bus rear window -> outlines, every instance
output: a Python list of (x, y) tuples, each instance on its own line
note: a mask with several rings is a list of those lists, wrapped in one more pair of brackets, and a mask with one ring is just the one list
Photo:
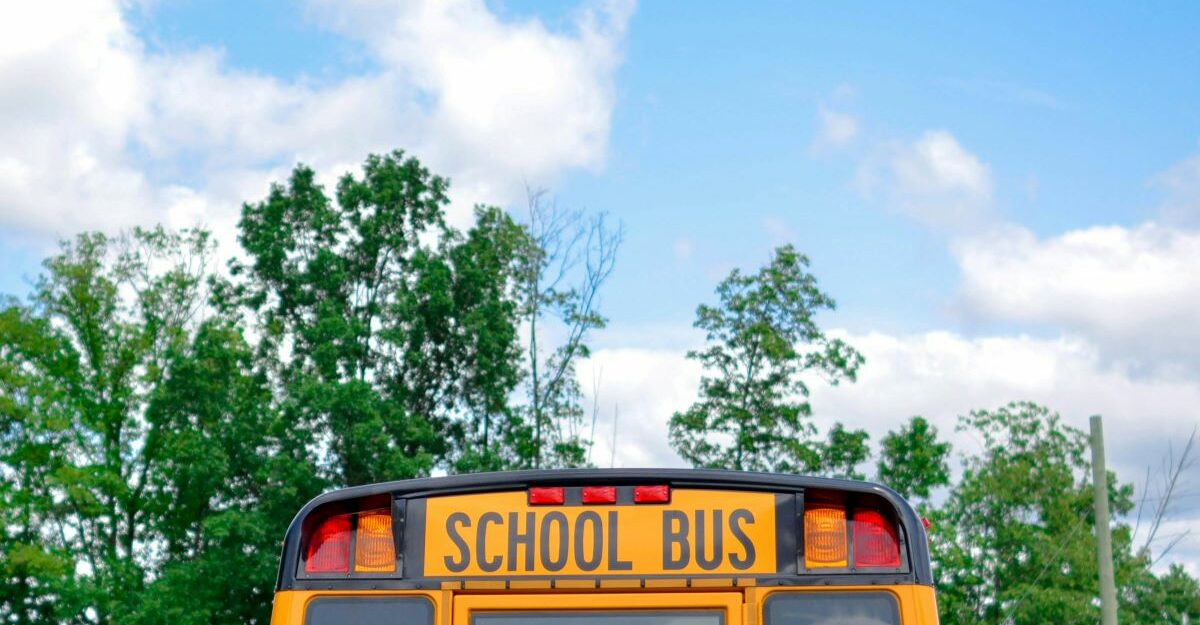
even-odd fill
[(723, 625), (724, 621), (722, 611), (683, 611), (671, 610), (649, 611), (621, 611), (539, 611), (517, 612), (484, 612), (472, 615), (471, 625), (665, 625)]
[(895, 598), (888, 592), (796, 592), (792, 593), (777, 593), (768, 597), (765, 606), (765, 625), (899, 625), (900, 621), (898, 606)]
[(305, 625), (433, 625), (433, 605), (426, 597), (328, 597), (315, 599), (309, 603), (306, 612)]

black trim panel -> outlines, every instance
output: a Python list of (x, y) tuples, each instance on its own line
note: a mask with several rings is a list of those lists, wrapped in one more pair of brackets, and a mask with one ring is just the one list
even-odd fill
[(777, 493), (776, 498), (776, 509), (775, 513), (776, 525), (776, 571), (781, 575), (795, 575), (797, 571), (797, 532), (802, 531), (797, 523), (797, 518), (796, 514), (798, 495), (793, 493)]
[(406, 564), (406, 576), (410, 578), (422, 578), (424, 574), (424, 541), (426, 521), (426, 503), (424, 498), (408, 500), (408, 519), (407, 526), (408, 532), (403, 551)]

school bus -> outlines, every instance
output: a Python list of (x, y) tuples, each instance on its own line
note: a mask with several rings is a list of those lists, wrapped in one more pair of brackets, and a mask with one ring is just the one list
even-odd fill
[(450, 476), (400, 481), (344, 489), (319, 496), (299, 511), (286, 534), (272, 615), (272, 625), (832, 625), (921, 625), (938, 623), (925, 528), (913, 510), (894, 490), (871, 483), (787, 475), (704, 470), (652, 470), (528, 471)]

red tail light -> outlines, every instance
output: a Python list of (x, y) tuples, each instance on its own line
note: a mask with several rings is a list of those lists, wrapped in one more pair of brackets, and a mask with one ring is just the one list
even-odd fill
[(528, 503), (531, 505), (560, 505), (564, 503), (564, 488), (560, 487), (534, 487), (529, 489), (528, 494)]
[(351, 530), (350, 515), (339, 515), (327, 518), (313, 533), (308, 546), (305, 568), (306, 573), (349, 573)]
[(615, 504), (617, 499), (617, 487), (607, 486), (605, 487), (583, 487), (581, 494), (582, 503), (587, 504)]
[(853, 516), (854, 556), (855, 566), (873, 568), (894, 568), (900, 566), (899, 544), (895, 527), (884, 515), (874, 510), (857, 510)]
[(653, 485), (651, 486), (637, 486), (634, 488), (633, 497), (635, 503), (670, 503), (670, 488), (666, 485)]

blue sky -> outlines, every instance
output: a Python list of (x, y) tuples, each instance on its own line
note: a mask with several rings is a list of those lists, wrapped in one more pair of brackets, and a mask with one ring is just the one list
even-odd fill
[[(1200, 421), (1200, 70), (1200, 7), (1194, 4), (931, 4), (757, 3), (752, 11), (726, 3), (507, 2), (249, 2), (80, 0), (68, 12), (28, 5), (0, 34), (0, 251), (0, 293), (22, 295), (57, 236), (160, 222), (176, 227), (205, 223), (230, 244), (239, 202), (258, 198), (297, 161), (311, 163), (330, 180), (371, 152), (403, 147), (455, 181), (451, 219), (464, 226), (474, 201), (520, 208), (525, 184), (546, 187), (563, 206), (606, 211), (623, 221), (627, 238), (603, 302), (612, 327), (592, 338), (597, 353), (580, 376), (599, 379), (602, 431), (620, 408), (627, 438), (618, 441), (617, 464), (679, 464), (665, 444), (665, 420), (692, 400), (700, 371), (682, 355), (699, 340), (689, 328), (695, 308), (730, 269), (759, 267), (777, 244), (792, 243), (812, 258), (814, 272), (841, 306), (822, 321), (864, 351), (869, 361), (856, 386), (813, 389), (818, 421), (845, 420), (879, 435), (910, 414), (925, 413), (952, 438), (955, 415), (1016, 399), (1044, 401), (1081, 428), (1094, 411), (1106, 414), (1116, 468), (1132, 481)], [(1200, 540), (1183, 546), (1193, 564), (1200, 561)], [(1200, 515), (1188, 508), (1174, 521), (1183, 528)]]
[[(1042, 6), (1007, 4), (968, 8), (927, 4), (901, 6), (764, 3), (752, 13), (713, 3), (658, 3), (638, 6), (623, 43), (624, 61), (615, 75), (616, 98), (605, 163), (594, 170), (567, 170), (551, 189), (565, 204), (611, 211), (628, 225), (628, 243), (607, 302), (616, 323), (680, 322), (711, 292), (715, 272), (760, 264), (772, 246), (787, 237), (812, 257), (819, 276), (841, 303), (843, 322), (854, 328), (927, 329), (949, 325), (971, 332), (948, 308), (955, 281), (954, 266), (939, 236), (855, 190), (855, 156), (810, 151), (821, 105), (850, 111), (860, 119), (863, 141), (904, 141), (930, 129), (945, 129), (992, 167), (998, 212), (1044, 236), (1095, 224), (1135, 224), (1153, 213), (1162, 195), (1149, 184), (1154, 175), (1196, 151), (1200, 131), (1200, 79), (1186, 69), (1200, 59), (1200, 24), (1193, 6), (1143, 8), (1125, 3)], [(288, 79), (328, 83), (372, 69), (375, 64), (359, 40), (332, 32), (304, 6), (273, 0), (253, 3), (182, 0), (127, 10), (129, 24), (150, 51), (170, 53), (211, 47), (223, 51), (226, 66)], [(568, 29), (577, 7), (566, 3), (546, 11), (542, 3), (506, 2), (488, 5), (505, 19), (540, 19), (552, 28)], [(31, 251), (15, 261), (29, 273), (40, 254)], [(688, 263), (676, 260), (676, 243), (694, 250)], [(18, 290), (9, 277), (5, 291)]]

